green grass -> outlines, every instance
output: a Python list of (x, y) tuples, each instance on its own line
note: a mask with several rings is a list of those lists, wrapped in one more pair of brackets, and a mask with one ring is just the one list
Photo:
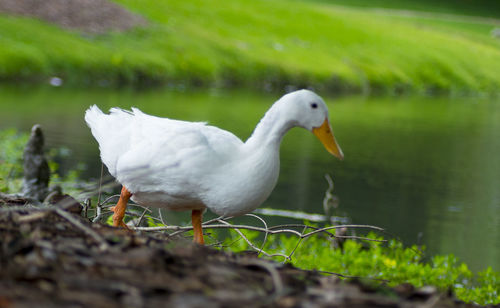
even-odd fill
[(464, 15), (481, 16), (493, 18), (500, 18), (500, 2), (493, 0), (477, 0), (473, 1), (467, 0), (421, 0), (417, 1), (413, 0), (304, 0), (307, 1), (321, 2), (331, 4), (336, 4), (356, 7), (369, 8), (375, 7), (382, 8), (405, 10), (411, 10), (449, 14), (457, 14)]
[(285, 1), (252, 1), (235, 0), (229, 3), (219, 0), (171, 1), (167, 2), (120, 0), (116, 2), (142, 15), (151, 22), (146, 28), (92, 37), (62, 30), (57, 27), (31, 19), (0, 16), (0, 80), (46, 82), (50, 76), (61, 76), (67, 84), (78, 86), (99, 85), (103, 86), (169, 84), (181, 84), (187, 86), (214, 86), (282, 89), (285, 85), (310, 86), (329, 92), (398, 93), (408, 91), (427, 93), (497, 92), (500, 85), (500, 50), (495, 40), (473, 30), (464, 35), (459, 26), (426, 23), (425, 28), (411, 20), (371, 13), (361, 9), (351, 9), (321, 4)]
[[(394, 286), (405, 283), (409, 283), (418, 288), (429, 285), (437, 287), (442, 292), (451, 291), (462, 301), (484, 305), (489, 304), (500, 304), (500, 273), (494, 271), (489, 267), (475, 274), (471, 272), (466, 264), (461, 262), (452, 255), (436, 255), (431, 258), (425, 258), (425, 248), (416, 246), (406, 247), (398, 240), (390, 240), (387, 244), (378, 242), (364, 242), (353, 240), (345, 240), (342, 249), (334, 247), (326, 236), (313, 236), (299, 242), (296, 236), (269, 236), (264, 249), (269, 253), (280, 253), (288, 256), (293, 252), (291, 263), (299, 268), (322, 271), (348, 276), (358, 277), (367, 282), (374, 284), (383, 281), (390, 286)], [(237, 252), (251, 249), (248, 245), (235, 231), (231, 231), (231, 236), (225, 235), (223, 246)], [(242, 231), (259, 249), (262, 244), (258, 239), (263, 236), (254, 231)], [(374, 239), (383, 239), (372, 235), (368, 236)], [(283, 261), (282, 257), (276, 257), (277, 261)], [(218, 232), (208, 231), (214, 234)]]

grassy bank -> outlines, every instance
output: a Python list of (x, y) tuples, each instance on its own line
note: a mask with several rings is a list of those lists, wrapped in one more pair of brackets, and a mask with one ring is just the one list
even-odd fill
[(493, 0), (478, 0), (474, 1), (464, 0), (455, 0), (451, 1), (445, 0), (422, 0), (418, 1), (410, 0), (302, 0), (307, 1), (321, 2), (331, 4), (337, 4), (356, 7), (370, 8), (374, 7), (403, 10), (413, 10), (425, 12), (433, 12), (445, 14), (454, 14), (474, 16), (482, 16), (492, 18), (500, 18), (500, 2)]
[(147, 27), (128, 32), (89, 37), (32, 19), (0, 16), (0, 79), (6, 82), (45, 82), (52, 76), (62, 77), (66, 84), (77, 86), (99, 86), (170, 84), (189, 86), (237, 86), (282, 89), (285, 85), (312, 86), (329, 92), (375, 92), (396, 93), (408, 91), (429, 93), (496, 92), (500, 85), (500, 43), (467, 23), (442, 21), (435, 23), (411, 19), (375, 14), (361, 9), (345, 8), (323, 4), (283, 1), (259, 1), (249, 2), (238, 0), (230, 2), (197, 0), (186, 2), (175, 1), (169, 2), (118, 0), (120, 4), (142, 15), (151, 22)]

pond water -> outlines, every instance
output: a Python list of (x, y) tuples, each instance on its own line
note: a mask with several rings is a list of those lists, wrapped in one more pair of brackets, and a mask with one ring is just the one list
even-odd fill
[[(345, 160), (340, 162), (326, 152), (318, 140), (304, 129), (293, 129), (284, 139), (281, 150), (281, 173), (277, 187), (263, 207), (297, 210), (313, 213), (323, 213), (322, 201), (327, 184), (324, 178), (325, 173), (330, 174), (335, 182), (334, 194), (339, 198), (339, 213), (349, 217), (353, 223), (380, 226), (409, 244), (417, 243), (426, 245), (430, 253), (453, 253), (475, 270), (480, 270), (490, 266), (500, 271), (500, 101), (472, 98), (462, 99), (417, 97), (379, 98), (347, 97), (341, 98), (326, 98), (334, 132), (345, 154)], [(90, 104), (98, 104), (104, 111), (113, 106), (125, 108), (135, 106), (150, 114), (193, 121), (205, 121), (233, 132), (245, 140), (266, 110), (280, 95), (215, 90), (196, 92), (162, 90), (139, 92), (131, 90), (71, 90), (60, 88), (1, 88), (0, 93), (0, 128), (14, 127), (28, 131), (35, 122), (44, 126), (48, 147), (66, 146), (72, 154), (61, 162), (62, 169), (74, 168), (79, 161), (88, 166), (81, 176), (87, 179), (99, 177), (101, 165), (98, 155), (98, 148), (83, 120), (84, 111)], [(271, 223), (282, 223), (282, 218), (269, 218)]]

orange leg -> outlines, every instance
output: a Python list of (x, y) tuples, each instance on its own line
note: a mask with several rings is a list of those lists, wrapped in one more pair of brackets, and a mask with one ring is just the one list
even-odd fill
[(202, 228), (202, 219), (203, 211), (201, 210), (192, 210), (192, 222), (194, 234), (194, 238), (193, 241), (198, 244), (202, 245), (204, 244), (204, 240)]
[(129, 229), (125, 223), (124, 224), (123, 220), (127, 206), (127, 204), (132, 194), (123, 185), (121, 192), (119, 200), (116, 206), (110, 208), (110, 210), (114, 212), (112, 219), (113, 219), (113, 226), (117, 227), (120, 226)]

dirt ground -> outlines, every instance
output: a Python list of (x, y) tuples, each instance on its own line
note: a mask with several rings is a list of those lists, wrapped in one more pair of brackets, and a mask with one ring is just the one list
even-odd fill
[(8, 14), (38, 18), (45, 21), (56, 24), (66, 29), (76, 30), (91, 34), (99, 34), (111, 31), (124, 31), (136, 26), (144, 25), (146, 22), (141, 16), (137, 15), (114, 3), (106, 0), (4, 0), (0, 0), (0, 13), (8, 13)]
[(226, 307), (473, 307), (456, 301), (450, 295), (440, 293), (432, 288), (415, 289), (408, 285), (392, 289), (384, 286), (369, 286), (358, 281), (342, 281), (334, 275), (326, 276), (316, 272), (303, 270), (258, 258), (252, 253), (235, 254), (193, 244), (186, 238), (167, 239), (163, 234), (139, 234), (99, 224), (93, 224), (79, 215), (54, 207), (41, 208), (21, 206), (23, 199), (4, 199), (0, 198), (0, 307)]

